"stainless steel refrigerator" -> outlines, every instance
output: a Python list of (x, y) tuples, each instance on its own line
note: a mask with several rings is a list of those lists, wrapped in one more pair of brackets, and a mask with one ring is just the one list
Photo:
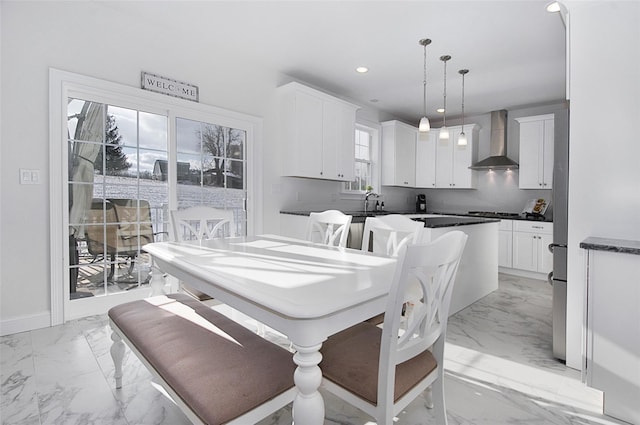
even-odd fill
[(553, 254), (553, 270), (549, 275), (549, 283), (553, 285), (552, 300), (553, 356), (566, 362), (566, 317), (567, 295), (567, 259), (568, 203), (569, 148), (569, 109), (555, 113), (554, 124), (554, 160), (552, 204), (553, 208), (553, 242), (548, 248)]

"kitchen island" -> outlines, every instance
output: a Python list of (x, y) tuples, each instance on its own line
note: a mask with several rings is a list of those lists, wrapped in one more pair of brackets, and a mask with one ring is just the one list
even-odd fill
[[(450, 308), (450, 315), (454, 314), (494, 291), (498, 288), (498, 226), (500, 220), (478, 217), (432, 214), (402, 213), (408, 217), (424, 223), (424, 227), (421, 237), (421, 242), (428, 242), (447, 232), (455, 230), (461, 230), (469, 236), (460, 264), (457, 275)], [(309, 211), (281, 211), (281, 235), (304, 239)], [(348, 246), (360, 250), (364, 222), (367, 216), (375, 215), (355, 212), (344, 212), (353, 216)], [(389, 214), (393, 212), (386, 212), (382, 214)]]

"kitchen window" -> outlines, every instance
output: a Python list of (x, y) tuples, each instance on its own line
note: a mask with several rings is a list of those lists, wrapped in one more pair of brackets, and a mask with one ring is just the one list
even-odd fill
[(355, 145), (355, 166), (354, 179), (349, 182), (345, 182), (343, 192), (346, 193), (361, 193), (366, 191), (368, 187), (377, 187), (377, 161), (374, 160), (377, 158), (378, 136), (378, 132), (375, 128), (359, 124), (356, 125), (354, 141)]

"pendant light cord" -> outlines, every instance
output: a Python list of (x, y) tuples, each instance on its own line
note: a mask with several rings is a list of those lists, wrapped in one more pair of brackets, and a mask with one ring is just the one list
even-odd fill
[(462, 133), (464, 133), (464, 89), (465, 75), (463, 72), (462, 77)]
[(446, 129), (446, 119), (447, 105), (446, 107), (447, 101), (447, 61), (451, 59), (451, 55), (444, 55), (440, 57), (440, 59), (444, 64), (444, 79), (443, 102), (443, 125)]
[(446, 112), (447, 108), (446, 103), (447, 92), (446, 87), (446, 76), (447, 60), (444, 60), (444, 91), (443, 96), (444, 100), (443, 105), (444, 110), (443, 117), (443, 124), (445, 128), (446, 126)]
[(464, 133), (464, 104), (465, 98), (464, 94), (465, 88), (465, 75), (470, 71), (467, 69), (462, 69), (458, 71), (462, 76), (462, 133)]
[(424, 69), (423, 90), (423, 101), (424, 115), (426, 118), (427, 114), (426, 97), (427, 87), (427, 83), (426, 78), (427, 74), (426, 57), (427, 59), (426, 49), (427, 43), (423, 43), (424, 49)]

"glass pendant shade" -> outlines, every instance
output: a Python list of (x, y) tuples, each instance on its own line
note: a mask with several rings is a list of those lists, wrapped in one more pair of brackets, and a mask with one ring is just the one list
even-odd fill
[(419, 132), (429, 132), (430, 130), (430, 124), (429, 119), (425, 116), (420, 120), (419, 127)]
[(439, 135), (439, 139), (442, 140), (449, 140), (450, 136), (450, 135), (449, 131), (447, 127), (444, 126), (440, 128)]
[(422, 133), (426, 133), (430, 131), (430, 124), (429, 120), (427, 116), (427, 84), (426, 53), (426, 47), (431, 43), (431, 39), (420, 39), (419, 43), (424, 49), (424, 65), (423, 94), (423, 116), (420, 120), (418, 130)]
[(465, 133), (463, 132), (461, 132), (458, 138), (457, 144), (459, 145), (457, 146), (466, 146), (467, 144), (467, 138)]

